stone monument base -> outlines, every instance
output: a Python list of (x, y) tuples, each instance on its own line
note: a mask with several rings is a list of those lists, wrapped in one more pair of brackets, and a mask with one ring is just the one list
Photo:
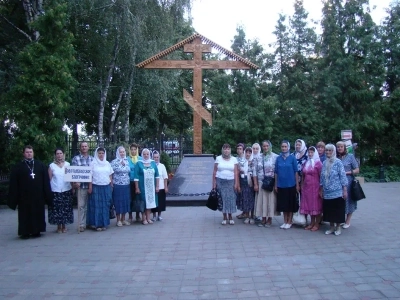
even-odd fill
[(208, 196), (208, 195), (212, 188), (212, 176), (215, 162), (213, 154), (186, 154), (184, 157), (175, 173), (174, 177), (170, 181), (168, 187), (168, 193), (166, 199), (166, 206), (205, 206)]

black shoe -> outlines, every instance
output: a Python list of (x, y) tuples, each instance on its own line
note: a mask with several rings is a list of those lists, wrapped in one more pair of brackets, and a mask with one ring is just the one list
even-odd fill
[(21, 235), (20, 238), (21, 239), (25, 240), (30, 238), (30, 236), (28, 235)]
[(34, 234), (30, 235), (34, 238), (41, 237), (41, 233), (36, 233)]

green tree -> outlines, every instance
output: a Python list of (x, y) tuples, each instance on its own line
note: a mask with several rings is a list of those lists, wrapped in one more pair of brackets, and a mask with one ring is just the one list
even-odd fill
[(373, 143), (376, 138), (384, 133), (387, 123), (382, 117), (382, 94), (381, 89), (384, 77), (382, 50), (378, 37), (377, 28), (369, 13), (367, 0), (352, 0), (344, 2), (339, 0), (329, 0), (324, 3), (322, 25), (323, 32), (319, 53), (321, 57), (318, 77), (318, 114), (330, 125), (323, 128), (322, 136), (328, 141), (337, 141), (340, 137), (340, 129), (352, 129), (354, 140)]
[(45, 15), (41, 16), (35, 21), (31, 23), (31, 27), (36, 31), (40, 32), (40, 39), (27, 45), (18, 55), (18, 76), (6, 99), (8, 106), (8, 116), (10, 121), (15, 129), (12, 140), (14, 148), (20, 152), (23, 145), (30, 144), (34, 146), (36, 154), (42, 159), (47, 160), (51, 158), (54, 148), (63, 144), (65, 136), (63, 129), (66, 112), (69, 108), (74, 87), (76, 82), (72, 75), (72, 71), (75, 61), (72, 43), (74, 37), (66, 30), (67, 14), (67, 7), (63, 0), (52, 0), (47, 2)]

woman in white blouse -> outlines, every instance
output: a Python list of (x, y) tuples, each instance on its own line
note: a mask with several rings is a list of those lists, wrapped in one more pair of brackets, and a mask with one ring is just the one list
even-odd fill
[(70, 165), (67, 161), (66, 163), (63, 149), (57, 148), (55, 152), (54, 162), (51, 163), (48, 170), (53, 198), (53, 205), (48, 207), (48, 219), (49, 223), (53, 225), (57, 225), (57, 233), (63, 233), (67, 232), (66, 225), (73, 223), (72, 189), (71, 182), (64, 182), (65, 167), (68, 167)]
[(213, 189), (217, 188), (220, 192), (223, 204), (222, 210), (223, 216), (223, 220), (221, 224), (225, 226), (229, 220), (229, 225), (234, 225), (234, 221), (231, 214), (236, 212), (236, 191), (240, 193), (240, 188), (238, 170), (237, 165), (238, 163), (236, 158), (231, 156), (231, 148), (229, 144), (224, 144), (222, 148), (222, 154), (216, 158), (213, 175)]
[(91, 164), (92, 172), (92, 182), (89, 183), (88, 194), (89, 194), (87, 212), (87, 224), (89, 228), (92, 228), (98, 231), (106, 230), (106, 228), (110, 223), (109, 212), (112, 199), (112, 175), (114, 172), (110, 164), (106, 159), (106, 152), (104, 148), (97, 148), (95, 152), (94, 159)]
[[(158, 201), (158, 205), (157, 207), (152, 209), (153, 215), (153, 221), (162, 221), (163, 219), (161, 216), (162, 211), (166, 211), (166, 193), (168, 193), (168, 187), (167, 185), (168, 175), (164, 164), (160, 163), (160, 155), (158, 151), (153, 151), (153, 159), (157, 165), (158, 170), (159, 174), (159, 184)], [(158, 213), (158, 217), (156, 217), (156, 213)]]

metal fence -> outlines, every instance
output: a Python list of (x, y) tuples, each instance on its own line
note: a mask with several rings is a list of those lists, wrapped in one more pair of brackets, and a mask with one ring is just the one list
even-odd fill
[[(140, 149), (147, 148), (151, 151), (157, 150), (159, 153), (165, 152), (170, 158), (171, 167), (174, 172), (177, 169), (184, 155), (193, 153), (193, 142), (191, 137), (185, 137), (183, 136), (175, 137), (164, 136), (160, 139), (152, 138), (147, 138), (135, 139), (129, 142), (138, 144)], [(67, 160), (71, 160), (75, 155), (79, 154), (79, 147), (82, 142), (87, 142), (92, 156), (94, 151), (99, 145), (99, 141), (91, 139), (79, 139), (75, 145), (69, 135), (66, 139), (67, 146), (66, 149), (66, 154)], [(122, 142), (117, 142), (111, 143), (105, 139), (104, 146), (107, 152), (107, 160), (110, 161), (115, 158), (115, 152), (118, 146), (126, 143)]]

